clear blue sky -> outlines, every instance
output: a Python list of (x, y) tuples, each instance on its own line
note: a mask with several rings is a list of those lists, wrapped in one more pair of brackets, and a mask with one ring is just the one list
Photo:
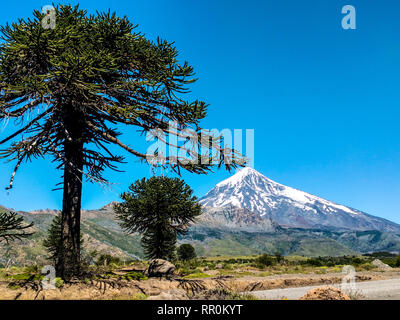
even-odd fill
[[(229, 1), (207, 0), (197, 1), (129, 0), (125, 1), (80, 1), (81, 7), (93, 12), (111, 9), (121, 15), (127, 15), (149, 38), (154, 39), (158, 36), (176, 42), (182, 60), (186, 60), (195, 67), (199, 80), (192, 88), (191, 98), (201, 98), (210, 104), (208, 116), (203, 122), (204, 128), (255, 128), (255, 169), (276, 181), (311, 193), (400, 223), (400, 132), (399, 128), (400, 110), (400, 4), (395, 1), (309, 1), (253, 1)], [(49, 161), (36, 161), (31, 165), (24, 165), (16, 177), (14, 189), (8, 193), (2, 188), (0, 192), (0, 204), (22, 210), (41, 208), (60, 208), (62, 191), (51, 192), (61, 175)], [(112, 190), (103, 190), (96, 185), (84, 184), (83, 208), (97, 208), (113, 200), (134, 180), (150, 174), (149, 168), (136, 162), (134, 158), (127, 155), (128, 164), (120, 167), (125, 173), (107, 172), (107, 177), (116, 184)], [(29, 17), (34, 8), (41, 8), (47, 1), (2, 2), (0, 24), (13, 21), (20, 17)], [(185, 180), (194, 188), (197, 195), (201, 196), (222, 179), (227, 178), (230, 173), (220, 170), (206, 176), (184, 175)], [(347, 4), (355, 5), (357, 12), (357, 30), (342, 30), (341, 25), (341, 7)], [(0, 167), (0, 183), (6, 187), (12, 170), (12, 165), (2, 163)], [(131, 130), (122, 139), (129, 144), (143, 146), (142, 139)], [(8, 133), (9, 127), (0, 136)]]

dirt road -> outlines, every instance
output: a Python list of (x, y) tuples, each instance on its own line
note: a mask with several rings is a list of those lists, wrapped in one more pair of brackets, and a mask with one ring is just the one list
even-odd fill
[[(375, 300), (400, 300), (400, 278), (395, 279), (381, 280), (361, 282), (356, 282), (354, 288), (349, 292), (344, 291), (354, 296), (355, 295), (358, 299)], [(322, 285), (313, 285), (315, 286), (310, 286), (291, 288), (256, 291), (251, 292), (251, 294), (261, 299), (269, 299), (273, 300), (286, 298), (292, 300), (298, 299), (307, 293), (306, 292), (313, 288), (319, 287)], [(331, 286), (341, 289), (341, 284), (335, 284)]]

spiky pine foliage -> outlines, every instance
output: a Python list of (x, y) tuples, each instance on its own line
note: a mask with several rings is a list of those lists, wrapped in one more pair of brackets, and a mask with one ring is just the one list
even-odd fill
[(189, 225), (201, 214), (201, 205), (197, 202), (197, 198), (193, 194), (193, 190), (182, 180), (178, 178), (158, 177), (153, 177), (146, 180), (145, 178), (137, 181), (129, 187), (129, 191), (121, 195), (123, 202), (115, 205), (115, 209), (122, 228), (131, 233), (137, 232), (142, 235), (142, 245), (148, 258), (152, 258), (173, 259), (175, 252), (175, 247), (177, 240), (177, 235), (185, 234)]
[(0, 214), (0, 242), (5, 241), (7, 242), (28, 237), (33, 234), (27, 231), (27, 229), (33, 226), (33, 223), (28, 224), (24, 222), (23, 216), (19, 216), (14, 212), (10, 212), (2, 211)]
[[(56, 265), (59, 263), (60, 255), (62, 251), (62, 223), (61, 214), (57, 214), (53, 219), (48, 230), (47, 238), (43, 239), (43, 245), (47, 250), (49, 254), (48, 258), (53, 261), (54, 265)], [(83, 240), (83, 236), (81, 232), (81, 240), (80, 244), (82, 248)]]
[[(22, 163), (40, 157), (53, 158), (58, 164), (58, 168), (63, 170), (62, 258), (57, 268), (57, 275), (66, 278), (79, 273), (80, 240), (80, 215), (83, 177), (102, 184), (109, 183), (102, 173), (108, 168), (117, 170), (117, 164), (123, 162), (123, 157), (110, 151), (109, 145), (116, 145), (143, 161), (153, 163), (154, 158), (160, 155), (157, 149), (153, 154), (138, 151), (120, 140), (116, 125), (134, 125), (144, 134), (158, 128), (165, 134), (171, 133), (170, 120), (177, 123), (173, 131), (188, 127), (200, 133), (199, 121), (206, 116), (206, 103), (199, 101), (185, 101), (181, 95), (187, 92), (186, 85), (195, 82), (193, 68), (186, 63), (180, 64), (177, 59), (178, 52), (171, 43), (158, 39), (155, 43), (147, 40), (126, 17), (120, 18), (110, 12), (90, 15), (76, 6), (62, 5), (55, 8), (56, 25), (54, 29), (44, 29), (41, 22), (45, 15), (35, 10), (32, 19), (22, 20), (1, 28), (3, 42), (0, 46), (0, 117), (7, 121), (14, 119), (21, 128), (1, 141), (0, 145), (9, 144), (1, 153), (2, 157), (17, 162), (8, 188), (12, 187), (15, 174)], [(186, 157), (164, 157), (162, 163), (179, 173), (181, 168), (197, 173), (207, 173), (217, 161), (218, 166), (224, 165), (227, 169), (243, 164), (243, 159), (232, 150), (221, 148), (222, 138), (203, 134), (201, 139), (194, 140), (196, 145), (202, 145), (217, 151), (205, 156), (211, 162), (197, 163), (188, 162)], [(185, 152), (197, 160), (204, 156), (197, 153), (195, 148), (186, 148)]]
[(56, 266), (58, 264), (59, 254), (60, 256), (62, 242), (61, 241), (62, 230), (61, 227), (61, 215), (57, 215), (53, 220), (50, 225), (48, 232), (47, 238), (43, 240), (43, 245), (47, 250), (49, 254), (48, 258), (52, 260)]
[(177, 251), (178, 256), (179, 260), (186, 261), (193, 259), (195, 259), (197, 255), (196, 256), (195, 248), (190, 244), (187, 243), (185, 244), (180, 245)]

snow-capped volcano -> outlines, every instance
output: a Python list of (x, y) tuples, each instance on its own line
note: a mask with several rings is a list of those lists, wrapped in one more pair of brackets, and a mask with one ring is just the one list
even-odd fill
[(271, 180), (252, 168), (246, 167), (241, 170), (229, 178), (219, 183), (202, 198), (199, 202), (206, 207), (219, 207), (234, 206), (240, 208), (244, 208), (267, 218), (270, 218), (283, 226), (307, 228), (333, 228), (357, 230), (376, 230), (396, 232), (400, 232), (400, 226), (387, 220), (369, 215), (360, 211), (338, 204), (332, 202), (310, 194), (278, 183)]

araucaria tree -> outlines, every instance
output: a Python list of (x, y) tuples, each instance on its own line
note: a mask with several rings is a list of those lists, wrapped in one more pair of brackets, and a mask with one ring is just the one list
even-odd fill
[[(60, 5), (54, 10), (55, 20), (54, 28), (43, 22), (46, 15), (34, 10), (34, 17), (1, 27), (2, 41), (0, 48), (0, 117), (7, 121), (14, 119), (18, 129), (9, 136), (0, 140), (0, 145), (5, 145), (0, 156), (16, 162), (8, 188), (12, 188), (15, 174), (22, 163), (37, 158), (53, 159), (63, 171), (62, 236), (62, 244), (59, 262), (56, 267), (57, 275), (67, 279), (79, 273), (80, 259), (80, 229), (82, 182), (84, 178), (102, 184), (108, 184), (103, 174), (106, 168), (117, 169), (117, 164), (123, 162), (123, 157), (112, 152), (109, 145), (116, 145), (143, 161), (152, 163), (159, 154), (157, 149), (150, 155), (120, 141), (116, 125), (135, 125), (144, 134), (157, 128), (167, 135), (171, 131), (169, 121), (177, 122), (177, 129), (192, 128), (195, 133), (200, 133), (199, 121), (206, 116), (206, 104), (201, 101), (185, 101), (181, 95), (187, 91), (186, 85), (195, 82), (193, 68), (186, 63), (180, 64), (177, 59), (178, 53), (173, 44), (163, 40), (149, 41), (141, 34), (135, 31), (135, 27), (126, 17), (121, 18), (109, 13), (90, 15), (77, 7)], [(233, 150), (224, 148), (219, 138), (205, 135), (195, 141), (196, 145), (211, 146), (213, 159), (228, 169), (242, 163), (242, 158), (233, 156)], [(163, 163), (179, 173), (180, 167), (195, 173), (205, 173), (215, 165), (215, 161), (195, 163), (184, 158), (165, 156)], [(195, 148), (189, 148), (186, 153), (191, 153), (195, 157), (200, 157)]]
[(48, 232), (47, 238), (43, 240), (43, 245), (47, 250), (49, 254), (48, 258), (52, 260), (53, 261), (55, 265), (57, 265), (60, 258), (61, 244), (62, 244), (61, 239), (62, 232), (61, 223), (61, 215), (57, 215), (57, 216), (53, 218), (52, 222), (49, 227)]
[(196, 254), (195, 249), (191, 244), (183, 244), (181, 245), (180, 245), (177, 251), (178, 257), (180, 260), (185, 261), (191, 260), (196, 258)]
[(193, 193), (192, 189), (182, 180), (178, 178), (160, 177), (153, 177), (147, 180), (145, 178), (137, 181), (129, 187), (129, 192), (123, 193), (121, 197), (123, 201), (119, 204), (115, 205), (115, 210), (123, 228), (127, 231), (131, 233), (137, 232), (142, 235), (142, 245), (148, 258), (158, 258), (170, 260), (174, 256), (177, 239), (177, 235), (181, 235), (185, 233), (190, 223), (194, 222), (195, 218), (201, 214), (201, 207)]

